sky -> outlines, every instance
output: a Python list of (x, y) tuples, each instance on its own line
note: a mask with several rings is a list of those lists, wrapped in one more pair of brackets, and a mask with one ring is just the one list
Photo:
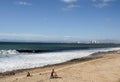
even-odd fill
[(20, 40), (31, 41), (71, 41), (100, 40), (120, 40), (120, 9), (120, 0), (0, 0), (0, 40), (17, 40), (22, 41)]

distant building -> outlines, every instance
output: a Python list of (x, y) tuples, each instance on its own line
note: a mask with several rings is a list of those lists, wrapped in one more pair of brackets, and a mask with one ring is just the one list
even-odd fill
[(77, 41), (78, 45), (80, 42), (81, 41)]
[(96, 44), (98, 42), (96, 41), (91, 40), (90, 43), (92, 44)]

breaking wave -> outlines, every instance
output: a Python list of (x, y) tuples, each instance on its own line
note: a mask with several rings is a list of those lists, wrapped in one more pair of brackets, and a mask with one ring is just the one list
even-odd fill
[(15, 50), (0, 50), (0, 58), (3, 57), (9, 57), (14, 55), (19, 54), (19, 52)]
[(108, 51), (119, 50), (120, 48), (99, 48), (101, 49), (97, 49), (81, 50), (75, 50), (67, 51), (57, 52), (37, 53), (30, 53), (26, 54), (24, 53), (20, 53), (16, 50), (0, 50), (0, 72), (12, 71), (13, 70), (25, 69), (39, 67), (47, 65), (50, 65), (64, 62), (74, 59), (83, 57), (87, 56), (96, 52), (104, 52)]

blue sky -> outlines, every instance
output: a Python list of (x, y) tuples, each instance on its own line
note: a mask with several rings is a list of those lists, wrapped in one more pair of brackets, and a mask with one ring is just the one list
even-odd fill
[(43, 41), (64, 41), (93, 40), (107, 39), (116, 40), (120, 40), (120, 22), (120, 4), (120, 0), (0, 0), (0, 39), (20, 40), (24, 40)]

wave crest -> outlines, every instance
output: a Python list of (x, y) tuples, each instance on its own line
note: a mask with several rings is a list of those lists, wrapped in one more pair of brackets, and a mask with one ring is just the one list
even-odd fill
[(9, 57), (9, 56), (18, 54), (19, 52), (15, 50), (0, 50), (0, 58), (3, 57)]

